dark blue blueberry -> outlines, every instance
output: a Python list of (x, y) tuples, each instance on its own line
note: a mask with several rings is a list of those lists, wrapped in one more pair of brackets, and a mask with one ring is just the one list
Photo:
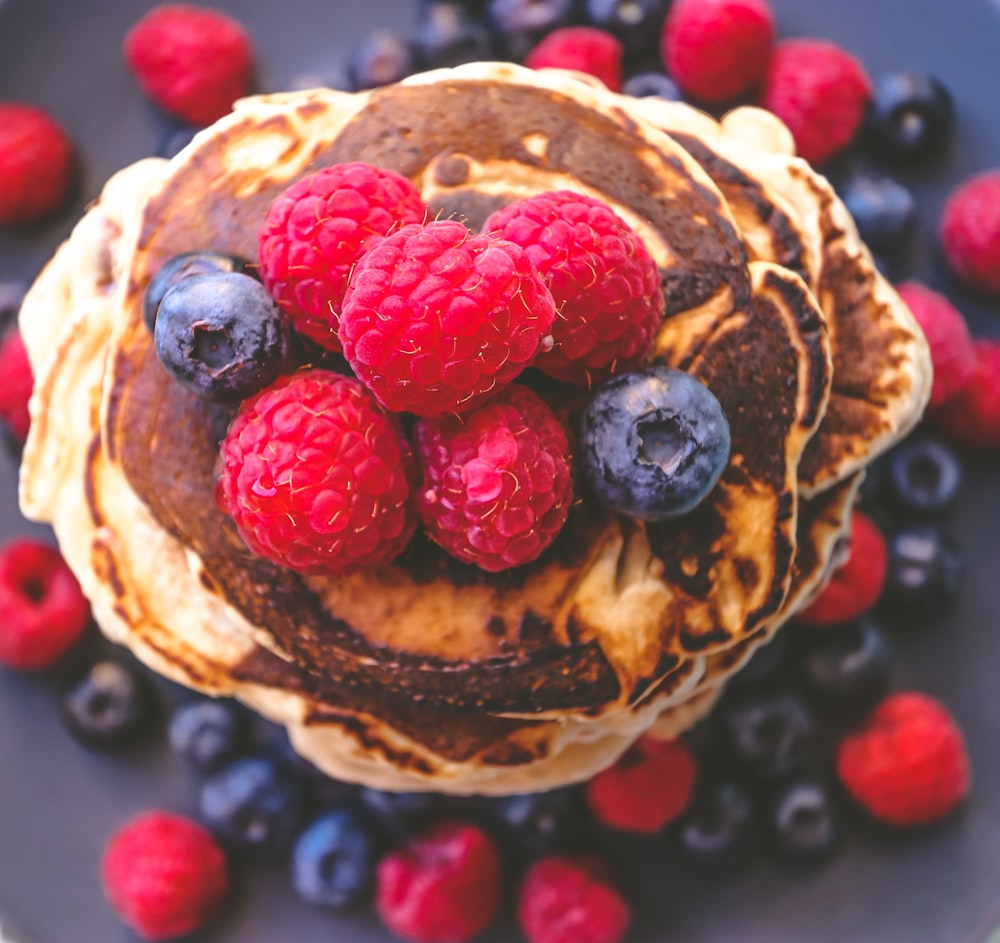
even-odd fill
[(424, 69), (455, 66), (467, 62), (492, 59), (492, 45), (490, 35), (483, 23), (472, 16), (462, 4), (448, 0), (436, 0), (425, 5), (421, 11), (412, 38), (412, 47), (416, 65)]
[(802, 701), (794, 695), (778, 693), (763, 693), (752, 698), (738, 699), (724, 710), (723, 722), (734, 757), (743, 769), (756, 778), (767, 779), (783, 776), (805, 765), (812, 756), (816, 738), (816, 726), (813, 716)]
[(548, 32), (573, 24), (575, 16), (574, 0), (489, 0), (486, 10), (486, 19), (497, 40), (504, 57), (520, 61)]
[(663, 26), (670, 0), (586, 0), (585, 9), (587, 23), (615, 35), (622, 43), (626, 56), (631, 58), (648, 57), (658, 52)]
[(254, 278), (234, 272), (189, 277), (180, 281), (167, 291), (159, 305), (154, 332), (154, 339), (160, 360), (172, 376), (199, 396), (218, 401), (238, 401), (269, 385), (289, 366), (290, 328), (288, 322), (262, 284)]
[(355, 799), (360, 791), (358, 786), (335, 779), (325, 773), (295, 750), (290, 741), (284, 728), (276, 728), (268, 741), (269, 745), (274, 746), (283, 762), (301, 779), (315, 808), (342, 804)]
[(365, 787), (361, 792), (361, 801), (374, 815), (384, 835), (389, 839), (396, 840), (407, 836), (417, 826), (437, 809), (439, 798), (436, 794), (420, 792), (390, 792)]
[(770, 829), (775, 848), (782, 859), (788, 863), (799, 866), (817, 865), (830, 859), (838, 849), (842, 838), (842, 828), (831, 790), (819, 780), (801, 779), (784, 784), (774, 797), (770, 810)]
[(261, 755), (237, 759), (204, 781), (200, 795), (200, 814), (203, 822), (224, 842), (235, 851), (257, 861), (275, 860), (287, 852), (301, 823), (304, 806), (304, 792), (300, 781), (286, 766), (270, 756)]
[(886, 616), (894, 622), (908, 622), (923, 623), (934, 619), (945, 613), (957, 597), (964, 580), (965, 562), (958, 544), (938, 527), (930, 524), (909, 526), (891, 534), (887, 542), (888, 564), (882, 603)]
[(77, 738), (95, 747), (116, 748), (132, 742), (148, 728), (156, 713), (156, 702), (151, 689), (136, 667), (112, 660), (101, 660), (91, 665), (83, 676), (74, 682), (61, 698), (62, 715), (69, 729)]
[(956, 503), (963, 484), (963, 467), (959, 455), (949, 444), (935, 437), (922, 436), (909, 438), (893, 450), (888, 457), (888, 471), (887, 482), (891, 496), (899, 508), (915, 516), (927, 516), (939, 514), (947, 510)]
[(743, 665), (733, 677), (730, 683), (731, 687), (739, 688), (759, 685), (772, 679), (782, 666), (788, 643), (788, 632), (783, 631), (777, 633), (772, 639), (755, 650), (748, 661)]
[(254, 269), (249, 261), (221, 253), (209, 251), (196, 251), (177, 255), (167, 260), (150, 282), (144, 295), (143, 308), (144, 321), (152, 334), (154, 330), (158, 309), (166, 292), (186, 278), (203, 275), (234, 272), (253, 275)]
[(395, 33), (388, 30), (377, 30), (370, 34), (356, 47), (347, 64), (347, 77), (350, 90), (361, 90), (375, 88), (394, 83), (414, 72), (415, 66), (412, 52), (408, 43)]
[(345, 806), (324, 812), (310, 822), (296, 839), (292, 851), (291, 865), (292, 885), (296, 892), (309, 903), (335, 910), (342, 910), (366, 898), (371, 891), (380, 845), (366, 816), (355, 807)]
[(681, 101), (683, 96), (679, 88), (673, 80), (664, 73), (650, 71), (636, 74), (628, 79), (623, 86), (623, 92), (627, 95), (639, 98), (646, 97), (657, 97), (672, 101)]
[(899, 253), (907, 244), (917, 222), (917, 205), (913, 194), (902, 184), (890, 178), (878, 178), (866, 176), (854, 176), (842, 187), (840, 196), (854, 219), (861, 237), (874, 252), (890, 256)]
[(567, 847), (581, 834), (586, 818), (580, 791), (572, 786), (540, 793), (513, 795), (497, 800), (494, 807), (495, 816), (502, 829), (516, 847), (532, 855), (540, 855)]
[(710, 782), (699, 783), (693, 804), (676, 825), (677, 841), (686, 858), (697, 866), (713, 873), (731, 873), (747, 865), (757, 855), (762, 843), (762, 831), (754, 799), (743, 787), (732, 781)]
[(233, 758), (242, 751), (248, 741), (249, 729), (247, 714), (241, 706), (230, 700), (201, 699), (179, 704), (172, 712), (168, 726), (168, 737), (170, 745), (174, 752), (195, 767), (202, 770), (216, 769)]
[(174, 127), (164, 136), (157, 151), (157, 156), (167, 159), (173, 158), (191, 143), (194, 137), (202, 128), (195, 126), (186, 126)]
[(597, 390), (581, 417), (581, 466), (597, 497), (614, 510), (644, 520), (662, 520), (690, 512), (713, 489), (726, 466), (730, 455), (730, 429), (720, 405), (708, 388), (687, 373), (664, 367), (651, 367), (614, 377)]
[(923, 73), (903, 72), (886, 76), (876, 81), (864, 131), (865, 138), (874, 153), (885, 160), (898, 161), (920, 158), (943, 150), (951, 139), (955, 123), (954, 105), (951, 95), (945, 86), (935, 77)]

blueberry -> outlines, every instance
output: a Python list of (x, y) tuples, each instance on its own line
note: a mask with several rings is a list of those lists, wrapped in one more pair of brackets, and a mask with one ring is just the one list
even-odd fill
[(782, 630), (766, 643), (757, 648), (749, 659), (732, 678), (729, 686), (739, 688), (758, 685), (770, 681), (781, 668), (788, 645), (788, 633)]
[(10, 327), (15, 324), (21, 306), (27, 291), (27, 285), (18, 282), (0, 281), (0, 337)]
[(892, 497), (899, 508), (916, 516), (925, 516), (939, 514), (953, 506), (957, 500), (963, 483), (963, 468), (961, 460), (954, 448), (937, 437), (910, 437), (888, 455), (888, 472), (887, 481)]
[(158, 309), (167, 291), (186, 278), (203, 275), (233, 272), (254, 275), (254, 270), (250, 261), (221, 253), (209, 251), (196, 251), (178, 255), (168, 259), (151, 280), (144, 295), (143, 310), (144, 320), (151, 334), (154, 330)]
[(760, 779), (769, 779), (785, 775), (803, 766), (811, 756), (816, 736), (816, 727), (812, 714), (797, 696), (781, 693), (767, 693), (751, 698), (740, 699), (724, 711), (723, 723), (736, 760), (751, 775)]
[(951, 94), (936, 77), (921, 73), (903, 72), (885, 76), (876, 83), (863, 135), (877, 156), (890, 161), (899, 161), (919, 158), (943, 150), (952, 137), (955, 121), (954, 105)]
[(541, 855), (566, 847), (581, 833), (586, 820), (581, 795), (578, 789), (571, 786), (540, 793), (513, 795), (497, 800), (493, 810), (500, 826), (516, 847), (532, 855)]
[(681, 101), (683, 97), (679, 88), (673, 80), (663, 73), (651, 71), (639, 73), (631, 77), (624, 83), (623, 92), (627, 95), (639, 98), (646, 97), (657, 97), (672, 101)]
[(414, 71), (415, 67), (412, 52), (408, 44), (394, 32), (380, 29), (371, 33), (356, 47), (347, 64), (347, 78), (350, 89), (355, 91), (379, 87), (399, 81)]
[(374, 883), (374, 873), (378, 858), (379, 844), (366, 817), (357, 808), (346, 806), (325, 811), (308, 823), (295, 841), (292, 851), (291, 868), (293, 889), (307, 902), (330, 909), (342, 910), (367, 897)]
[(168, 737), (170, 745), (175, 753), (197, 768), (203, 770), (215, 769), (232, 759), (242, 750), (248, 740), (249, 728), (245, 711), (235, 702), (228, 700), (201, 699), (179, 704), (171, 714), (168, 726)]
[(842, 830), (832, 794), (824, 783), (811, 779), (801, 779), (784, 784), (774, 798), (770, 810), (770, 830), (777, 852), (787, 863), (799, 866), (816, 865), (829, 860), (837, 850), (842, 840)]
[(840, 196), (854, 219), (861, 237), (874, 252), (889, 255), (898, 254), (907, 243), (914, 230), (917, 220), (917, 205), (913, 194), (899, 182), (886, 177), (854, 176), (841, 189)]
[(738, 870), (748, 864), (758, 852), (762, 841), (762, 832), (754, 800), (747, 790), (735, 782), (726, 780), (719, 782), (699, 782), (694, 803), (678, 822), (676, 828), (677, 841), (686, 858), (699, 867), (715, 873), (728, 873)]
[(171, 129), (162, 140), (157, 152), (157, 156), (167, 159), (173, 158), (192, 142), (193, 138), (202, 128), (194, 126), (188, 126), (184, 125)]
[(556, 29), (572, 24), (575, 18), (574, 0), (489, 0), (486, 10), (487, 22), (494, 33), (505, 57), (516, 60), (522, 60), (544, 35)]
[(288, 768), (270, 756), (258, 755), (235, 760), (204, 781), (200, 795), (200, 813), (204, 824), (232, 849), (258, 861), (273, 860), (282, 856), (288, 849), (300, 825), (304, 806), (302, 785)]
[(467, 62), (490, 59), (492, 52), (490, 36), (484, 25), (472, 16), (462, 4), (445, 0), (436, 0), (425, 5), (421, 11), (412, 38), (412, 48), (417, 67), (423, 68), (451, 67)]
[(685, 372), (663, 367), (652, 367), (616, 376), (599, 388), (581, 416), (581, 465), (597, 497), (615, 511), (645, 520), (662, 520), (690, 512), (713, 489), (727, 464), (730, 452), (730, 428), (719, 403), (707, 387)]
[(887, 541), (888, 561), (887, 574), (882, 599), (882, 605), (888, 617), (895, 621), (925, 622), (941, 616), (955, 600), (963, 583), (965, 571), (964, 559), (958, 544), (938, 527), (930, 524), (908, 526), (892, 534)]
[(77, 738), (93, 746), (105, 748), (116, 748), (132, 742), (148, 728), (155, 714), (155, 698), (148, 684), (135, 667), (111, 660), (101, 660), (91, 665), (83, 676), (72, 684), (61, 699), (62, 715), (69, 729)]
[(670, 0), (586, 0), (585, 8), (586, 18), (589, 24), (609, 32), (621, 41), (626, 54), (629, 58), (648, 57), (657, 53), (665, 19)]
[(159, 305), (153, 337), (160, 360), (172, 376), (199, 396), (220, 401), (238, 401), (269, 385), (289, 366), (290, 329), (287, 321), (261, 283), (245, 274), (233, 272), (187, 277), (167, 291)]
[(375, 816), (384, 834), (391, 839), (397, 839), (408, 835), (419, 822), (427, 817), (437, 808), (438, 796), (432, 793), (416, 792), (390, 792), (365, 787), (361, 792), (361, 801)]

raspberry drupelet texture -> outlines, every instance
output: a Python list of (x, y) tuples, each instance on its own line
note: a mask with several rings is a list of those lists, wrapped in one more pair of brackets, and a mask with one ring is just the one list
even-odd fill
[(5, 422), (14, 436), (22, 442), (26, 439), (30, 426), (29, 400), (34, 384), (32, 368), (19, 330), (14, 329), (8, 332), (0, 341), (0, 375), (3, 379), (0, 389), (0, 421)]
[(553, 377), (589, 386), (640, 365), (649, 349), (666, 307), (658, 267), (636, 232), (603, 201), (570, 191), (552, 191), (512, 203), (487, 219), (482, 230), (521, 245), (549, 288), (556, 306), (552, 349), (540, 355), (535, 366)]
[(508, 384), (552, 344), (551, 327), (556, 312), (552, 296), (524, 250), (512, 243), (484, 235), (472, 235), (459, 221), (441, 220), (422, 225), (408, 225), (380, 241), (361, 257), (349, 281), (338, 328), (344, 354), (354, 371), (388, 410), (431, 417), (469, 410)]
[(188, 934), (204, 926), (216, 912), (229, 891), (229, 876), (225, 854), (210, 833), (198, 824), (182, 816), (159, 811), (148, 811), (129, 822), (112, 835), (105, 849), (101, 867), (101, 877), (105, 894), (114, 909), (131, 928), (148, 940), (165, 940)]
[(973, 340), (974, 368), (969, 382), (953, 397), (929, 413), (930, 419), (946, 438), (958, 445), (976, 451), (1000, 450), (1000, 341), (984, 338), (977, 338)]
[(415, 429), (415, 448), (423, 473), (423, 485), (418, 496), (418, 510), (429, 536), (455, 558), (493, 572), (524, 564), (537, 558), (554, 540), (565, 522), (573, 498), (568, 439), (558, 419), (547, 404), (528, 388), (514, 384), (474, 411), (464, 415), (419, 420)]
[(411, 493), (416, 471), (411, 449), (395, 417), (386, 414), (357, 380), (316, 368), (286, 376), (245, 402), (231, 424), (222, 445), (222, 469), (217, 488), (217, 503), (232, 517), (242, 538), (255, 553), (299, 572), (331, 575), (374, 567), (389, 562), (402, 551), (415, 529), (416, 520)]
[(339, 351), (338, 320), (350, 272), (362, 253), (390, 232), (406, 224), (423, 222), (429, 213), (417, 187), (400, 174), (362, 162), (347, 162), (327, 167), (294, 183), (271, 204), (259, 234), (260, 275), (266, 287), (299, 331), (328, 349)]
[(1000, 168), (972, 177), (950, 194), (943, 211), (940, 228), (940, 235), (946, 257), (953, 272), (972, 287), (994, 296), (1000, 296)]
[(571, 70), (587, 74), (597, 78), (612, 91), (621, 91), (624, 53), (622, 43), (615, 36), (603, 30), (586, 26), (570, 26), (554, 30), (543, 38), (525, 57), (525, 65), (534, 69), (554, 68)]

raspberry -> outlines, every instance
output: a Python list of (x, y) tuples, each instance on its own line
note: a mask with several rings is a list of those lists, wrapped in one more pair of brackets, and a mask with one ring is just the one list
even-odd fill
[(281, 307), (290, 315), (295, 328), (330, 350), (341, 350), (337, 332), (338, 318), (351, 269), (365, 250), (382, 237), (403, 224), (423, 222), (429, 213), (419, 191), (408, 179), (395, 172), (360, 162), (350, 162), (327, 167), (294, 183), (271, 204), (259, 234), (260, 272), (263, 282)]
[(539, 356), (536, 366), (553, 377), (590, 386), (620, 372), (639, 366), (650, 347), (665, 308), (659, 270), (639, 236), (608, 205), (596, 199), (569, 191), (553, 191), (515, 202), (488, 217), (483, 230), (523, 247), (552, 293), (557, 313), (552, 326), (553, 349)]
[(601, 862), (590, 856), (549, 855), (536, 860), (528, 869), (520, 887), (517, 906), (518, 922), (529, 943), (619, 943), (628, 931), (632, 918), (630, 907), (611, 882)]
[(74, 175), (76, 159), (74, 147), (65, 130), (45, 110), (25, 104), (0, 102), (0, 225), (14, 225), (28, 223), (43, 218), (60, 207), (66, 198)]
[(359, 381), (315, 368), (284, 377), (242, 404), (222, 443), (223, 468), (217, 486), (218, 506), (232, 515), (241, 536), (253, 552), (299, 572), (336, 574), (374, 567), (390, 561), (402, 551), (415, 530), (416, 516), (411, 507), (411, 488), (416, 472), (411, 450), (396, 419), (385, 414)]
[(954, 443), (975, 450), (1000, 449), (1000, 341), (978, 338), (973, 340), (974, 368), (970, 382), (956, 395), (932, 411), (929, 416), (941, 433)]
[(473, 235), (458, 221), (442, 220), (423, 225), (408, 225), (380, 241), (361, 257), (349, 281), (338, 328), (344, 353), (355, 372), (387, 409), (431, 417), (471, 409), (514, 379), (542, 350), (552, 346), (550, 330), (556, 312), (552, 296), (524, 250), (512, 243), (482, 235)]
[(210, 833), (185, 817), (159, 811), (150, 811), (140, 815), (113, 834), (106, 847), (101, 866), (101, 877), (105, 894), (114, 909), (127, 924), (148, 940), (164, 940), (189, 933), (203, 926), (215, 912), (228, 892), (229, 880), (225, 855)]
[(758, 88), (763, 83), (773, 51), (776, 31), (773, 12), (766, 0), (677, 0), (668, 12), (661, 39), (661, 55), (667, 71), (688, 96), (706, 103), (728, 101)]
[(481, 407), (465, 415), (419, 420), (415, 429), (415, 446), (423, 473), (423, 486), (418, 497), (418, 511), (430, 537), (456, 558), (494, 572), (533, 561), (550, 545), (562, 528), (573, 500), (568, 441), (562, 426), (548, 405), (529, 389), (516, 384), (507, 388)]
[(940, 235), (947, 260), (953, 272), (972, 287), (992, 295), (1000, 295), (1000, 169), (983, 173), (968, 180), (951, 193), (944, 207), (940, 228)]
[(124, 53), (128, 66), (136, 76), (143, 91), (164, 111), (192, 125), (208, 125), (229, 112), (235, 100), (249, 93), (255, 53), (249, 35), (240, 23), (222, 12), (209, 8), (183, 4), (164, 4), (153, 9), (136, 22), (124, 39)]
[(16, 669), (29, 670), (47, 667), (67, 651), (82, 635), (89, 622), (90, 607), (73, 574), (56, 548), (29, 538), (18, 538), (6, 544), (0, 552), (0, 663)]
[(838, 745), (836, 759), (838, 775), (849, 794), (875, 818), (899, 826), (926, 824), (939, 819), (950, 811), (968, 794), (971, 776), (970, 763), (961, 731), (947, 710), (932, 697), (916, 692), (902, 692), (885, 697), (861, 727), (845, 736)]
[(501, 878), (499, 857), (492, 840), (479, 828), (465, 823), (444, 821), (434, 825), (382, 859), (377, 868), (376, 910), (388, 928), (399, 937), (417, 943), (461, 943), (485, 929), (496, 915), (499, 903)]
[(808, 39), (789, 39), (777, 44), (767, 75), (761, 105), (775, 114), (786, 124), (794, 137), (799, 155), (814, 165), (821, 164), (848, 146), (854, 139), (864, 119), (872, 93), (872, 84), (864, 68), (857, 59), (831, 42)]
[(658, 741), (644, 736), (637, 741), (609, 768), (598, 774), (585, 785), (585, 797), (591, 812), (600, 823), (614, 829), (643, 834), (655, 833), (684, 812), (692, 796), (697, 772), (695, 760), (689, 749), (681, 741)]
[(4, 377), (0, 388), (0, 420), (5, 422), (15, 437), (22, 441), (27, 437), (30, 425), (30, 418), (28, 405), (33, 385), (33, 374), (20, 331), (13, 329), (0, 341), (0, 377)]
[(796, 614), (795, 621), (802, 625), (817, 627), (848, 622), (860, 617), (876, 603), (881, 595), (887, 573), (888, 557), (885, 539), (871, 518), (859, 511), (854, 511), (848, 556), (845, 562), (834, 571), (827, 585), (805, 608)]
[(553, 68), (571, 70), (587, 74), (597, 78), (613, 91), (621, 91), (624, 49), (621, 42), (608, 32), (588, 26), (573, 26), (556, 29), (549, 33), (527, 53), (524, 61), (526, 66), (533, 69)]

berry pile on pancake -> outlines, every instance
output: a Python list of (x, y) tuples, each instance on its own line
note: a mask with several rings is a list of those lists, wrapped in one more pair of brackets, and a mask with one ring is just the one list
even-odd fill
[[(575, 75), (484, 63), (419, 75), (380, 90), (351, 94), (322, 90), (247, 99), (171, 161), (145, 160), (117, 174), (39, 279), (23, 307), (22, 329), (36, 375), (32, 428), (24, 454), (21, 500), (27, 514), (52, 524), (105, 632), (166, 676), (202, 691), (235, 696), (287, 727), (297, 749), (331, 775), (385, 789), (496, 793), (536, 791), (592, 776), (644, 732), (673, 737), (709, 709), (725, 680), (820, 588), (850, 531), (850, 512), (865, 466), (915, 426), (930, 393), (931, 369), (925, 340), (907, 308), (878, 272), (832, 187), (792, 153), (789, 134), (774, 117), (742, 108), (718, 122), (682, 104), (619, 96)], [(713, 489), (691, 512), (648, 521), (612, 510), (582, 487), (552, 545), (532, 562), (497, 572), (458, 561), (418, 530), (402, 554), (384, 565), (336, 575), (300, 573), (251, 552), (215, 499), (220, 442), (236, 408), (198, 397), (164, 370), (143, 317), (145, 289), (164, 264), (181, 253), (202, 249), (257, 261), (257, 236), (269, 205), (294, 182), (322, 168), (361, 160), (408, 177), (437, 216), (459, 219), (475, 232), (497, 209), (529, 196), (568, 189), (606, 203), (639, 235), (660, 272), (666, 307), (646, 361), (690, 374), (711, 391), (729, 422), (730, 458)], [(536, 386), (576, 436), (573, 402), (559, 383)]]

